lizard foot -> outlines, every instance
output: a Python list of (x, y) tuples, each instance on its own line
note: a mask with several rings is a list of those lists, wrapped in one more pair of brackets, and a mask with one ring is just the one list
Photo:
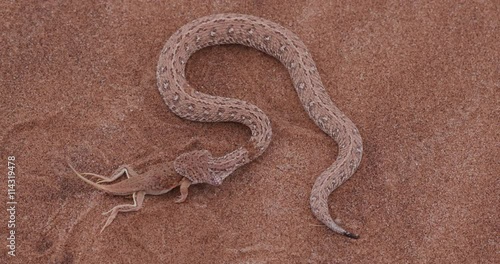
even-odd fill
[(180, 192), (181, 194), (175, 202), (176, 203), (180, 203), (184, 202), (187, 198), (188, 194), (188, 189), (191, 184), (192, 184), (190, 180), (184, 177), (183, 177), (179, 184), (180, 186)]
[(105, 215), (110, 214), (105, 224), (102, 228), (100, 232), (102, 233), (106, 227), (110, 225), (113, 221), (119, 212), (128, 212), (137, 211), (141, 209), (142, 207), (145, 195), (145, 191), (138, 191), (133, 194), (133, 196), (134, 204), (129, 204), (119, 205), (114, 207), (110, 210), (102, 214)]

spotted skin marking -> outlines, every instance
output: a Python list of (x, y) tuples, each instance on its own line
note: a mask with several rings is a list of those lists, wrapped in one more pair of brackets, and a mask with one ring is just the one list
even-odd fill
[[(355, 172), (362, 158), (362, 140), (354, 123), (341, 112), (326, 93), (314, 62), (304, 43), (291, 31), (273, 22), (257, 17), (239, 14), (218, 14), (197, 19), (185, 25), (172, 35), (166, 43), (159, 58), (157, 76), (159, 91), (170, 110), (181, 118), (193, 121), (212, 122), (237, 122), (248, 126), (252, 131), (250, 140), (245, 145), (222, 157), (212, 157), (209, 152), (204, 152), (211, 169), (203, 173), (191, 174), (185, 169), (176, 169), (178, 173), (195, 183), (219, 184), (235, 170), (259, 157), (267, 148), (272, 138), (271, 122), (262, 110), (247, 102), (236, 99), (212, 96), (201, 93), (189, 93), (185, 91), (192, 89), (185, 78), (185, 61), (195, 52), (205, 47), (226, 44), (239, 44), (255, 48), (276, 58), (288, 69), (298, 95), (306, 111), (314, 122), (339, 145), (339, 153), (337, 159), (316, 179), (311, 192), (310, 205), (315, 216), (333, 231), (355, 239), (359, 236), (345, 230), (336, 224), (330, 216), (327, 201), (329, 195)], [(182, 161), (196, 167), (196, 162), (185, 161), (191, 154), (187, 153), (176, 161), (177, 166), (185, 168)], [(179, 84), (164, 89), (163, 83), (174, 83)], [(199, 152), (193, 152), (193, 159), (199, 158)], [(176, 46), (187, 46), (191, 49), (177, 49)], [(189, 105), (194, 107), (183, 107), (181, 105)]]
[[(185, 77), (186, 62), (193, 53), (205, 47), (224, 44), (239, 44), (255, 48), (278, 59), (288, 70), (299, 98), (305, 110), (318, 127), (336, 141), (339, 150), (336, 160), (318, 176), (311, 191), (310, 204), (313, 215), (333, 231), (351, 238), (359, 238), (356, 234), (351, 233), (336, 224), (330, 215), (327, 200), (329, 195), (355, 172), (361, 161), (363, 148), (360, 134), (354, 123), (337, 108), (326, 92), (311, 56), (304, 44), (293, 32), (273, 22), (253, 16), (238, 14), (218, 14), (197, 19), (182, 27), (170, 37), (161, 51), (156, 73), (158, 89), (165, 103), (174, 114), (187, 120), (203, 122), (238, 122), (250, 128), (251, 134), (249, 141), (239, 148), (220, 157), (215, 157), (207, 150), (197, 150), (181, 154), (173, 162), (161, 163), (161, 166), (150, 166), (147, 171), (141, 174), (137, 173), (128, 165), (121, 166), (110, 177), (91, 173), (79, 173), (70, 164), (71, 168), (80, 179), (95, 188), (114, 195), (133, 195), (134, 204), (119, 205), (108, 211), (110, 215), (102, 230), (111, 223), (118, 213), (136, 211), (141, 208), (145, 195), (161, 195), (179, 186), (181, 196), (176, 202), (184, 202), (188, 195), (188, 187), (193, 184), (206, 183), (218, 186), (235, 170), (259, 157), (267, 149), (272, 137), (271, 122), (264, 112), (256, 106), (241, 100), (210, 95), (199, 92), (190, 86)], [(114, 181), (125, 175), (127, 179), (118, 182)], [(94, 177), (100, 179), (96, 183), (87, 178)]]

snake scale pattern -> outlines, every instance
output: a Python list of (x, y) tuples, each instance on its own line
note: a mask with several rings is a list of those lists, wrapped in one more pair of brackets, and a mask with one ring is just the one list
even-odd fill
[(239, 44), (255, 48), (279, 60), (288, 70), (296, 91), (305, 110), (318, 127), (335, 140), (338, 146), (338, 155), (335, 161), (316, 178), (310, 197), (310, 204), (313, 215), (333, 231), (351, 238), (359, 238), (356, 234), (347, 231), (335, 223), (330, 215), (327, 201), (330, 194), (356, 171), (361, 161), (363, 148), (360, 134), (354, 123), (337, 108), (325, 90), (314, 62), (304, 43), (291, 31), (273, 22), (254, 16), (239, 14), (217, 14), (197, 19), (183, 26), (169, 38), (161, 52), (157, 68), (157, 83), (160, 93), (170, 110), (182, 119), (201, 122), (238, 122), (248, 127), (251, 131), (251, 138), (245, 145), (221, 157), (215, 157), (207, 150), (197, 150), (180, 155), (174, 162), (175, 171), (190, 180), (192, 184), (203, 183), (218, 185), (235, 170), (260, 156), (269, 145), (272, 135), (271, 122), (264, 112), (256, 106), (241, 100), (210, 95), (199, 92), (190, 86), (185, 77), (186, 62), (193, 53), (205, 47), (226, 44)]

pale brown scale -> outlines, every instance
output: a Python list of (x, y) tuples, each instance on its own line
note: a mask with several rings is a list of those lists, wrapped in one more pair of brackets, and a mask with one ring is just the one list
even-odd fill
[[(340, 145), (338, 157), (333, 164), (318, 177), (313, 187), (310, 200), (310, 205), (315, 216), (333, 231), (357, 239), (357, 235), (347, 232), (333, 221), (328, 210), (327, 199), (331, 192), (351, 176), (358, 167), (362, 154), (362, 140), (355, 126), (335, 105), (328, 96), (324, 88), (314, 62), (302, 41), (291, 31), (273, 22), (257, 17), (239, 14), (218, 14), (197, 19), (187, 24), (174, 33), (166, 43), (160, 56), (157, 74), (159, 90), (169, 108), (178, 116), (192, 121), (215, 122), (236, 122), (244, 124), (252, 130), (251, 137), (247, 144), (222, 157), (214, 157), (207, 151), (200, 152), (196, 151), (181, 155), (175, 162), (176, 171), (194, 183), (219, 184), (237, 168), (252, 161), (263, 153), (271, 140), (272, 131), (269, 119), (258, 107), (237, 99), (212, 96), (201, 93), (190, 93), (186, 92), (190, 87), (185, 78), (185, 63), (175, 63), (181, 60), (186, 61), (194, 52), (208, 46), (227, 44), (239, 44), (255, 48), (277, 58), (288, 69), (298, 95), (306, 111), (314, 122)], [(165, 89), (161, 84), (166, 82), (179, 84)], [(180, 46), (193, 46), (193, 49), (182, 49), (172, 48)], [(183, 100), (175, 100), (177, 94)], [(189, 104), (195, 107), (180, 107)], [(199, 155), (204, 157), (200, 164)]]
[[(195, 20), (182, 27), (169, 38), (161, 52), (156, 72), (158, 89), (165, 102), (172, 112), (182, 118), (193, 121), (212, 122), (238, 122), (248, 127), (252, 132), (249, 141), (243, 146), (220, 157), (215, 157), (207, 150), (197, 150), (181, 154), (172, 162), (149, 167), (147, 171), (141, 174), (136, 173), (127, 165), (122, 166), (109, 177), (91, 173), (79, 173), (69, 165), (79, 178), (97, 189), (116, 195), (133, 195), (134, 204), (118, 205), (109, 211), (110, 215), (102, 230), (111, 223), (119, 212), (127, 212), (140, 210), (145, 194), (158, 195), (179, 187), (182, 196), (175, 202), (185, 202), (190, 184), (206, 183), (218, 186), (235, 170), (259, 157), (267, 149), (272, 137), (271, 122), (264, 112), (256, 106), (241, 100), (208, 95), (197, 91), (190, 86), (185, 77), (185, 65), (191, 55), (204, 47), (223, 44), (240, 44), (255, 48), (277, 58), (288, 70), (299, 98), (305, 110), (313, 121), (327, 134), (335, 140), (339, 149), (337, 159), (315, 181), (310, 198), (310, 205), (314, 215), (333, 231), (355, 239), (359, 236), (345, 230), (336, 224), (330, 216), (327, 201), (329, 194), (352, 175), (359, 165), (362, 155), (362, 140), (356, 127), (334, 104), (324, 88), (314, 62), (303, 42), (292, 32), (273, 22), (253, 16), (237, 14), (220, 14), (205, 17)], [(90, 176), (100, 178), (97, 183), (86, 178)], [(125, 180), (113, 183), (123, 175), (128, 176)]]

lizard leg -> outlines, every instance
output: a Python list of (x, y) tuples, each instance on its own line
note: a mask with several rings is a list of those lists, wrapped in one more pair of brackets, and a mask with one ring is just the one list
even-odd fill
[(124, 166), (120, 166), (117, 170), (116, 169), (110, 177), (92, 173), (80, 173), (83, 175), (87, 175), (95, 177), (101, 179), (95, 183), (109, 183), (114, 181), (121, 177), (121, 176), (125, 174), (127, 178), (134, 177), (138, 175), (135, 171), (128, 166), (126, 165), (122, 165)]
[(135, 192), (133, 195), (134, 204), (129, 204), (119, 205), (114, 207), (110, 210), (106, 212), (103, 213), (103, 215), (110, 214), (105, 224), (101, 230), (101, 232), (103, 232), (105, 228), (111, 224), (119, 212), (129, 212), (141, 210), (146, 192), (144, 191), (138, 191), (140, 192)]
[[(96, 182), (97, 184), (106, 183), (110, 183), (117, 180), (118, 179), (123, 175), (124, 175), (128, 178), (135, 177), (139, 175), (138, 173), (129, 166), (127, 165), (123, 165), (116, 169), (110, 177), (93, 173), (81, 173), (79, 174), (92, 176), (101, 179)], [(130, 195), (126, 197), (130, 198)]]
[(183, 202), (187, 199), (188, 193), (188, 189), (191, 184), (191, 181), (188, 179), (184, 177), (183, 177), (179, 184), (180, 184), (180, 191), (181, 195), (180, 196), (175, 202), (175, 203), (179, 203)]

